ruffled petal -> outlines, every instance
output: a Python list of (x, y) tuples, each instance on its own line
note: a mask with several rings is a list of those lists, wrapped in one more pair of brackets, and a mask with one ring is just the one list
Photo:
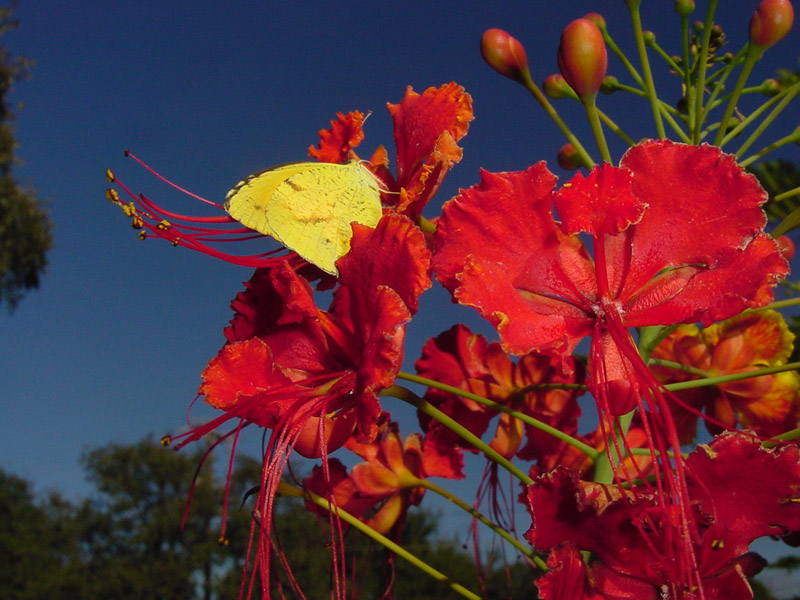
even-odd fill
[(461, 159), (462, 151), (457, 142), (466, 135), (470, 122), (473, 118), (471, 97), (458, 84), (450, 83), (437, 88), (428, 88), (420, 96), (409, 87), (404, 98), (399, 104), (388, 104), (388, 110), (394, 121), (394, 134), (397, 151), (397, 182), (404, 192), (404, 197), (398, 201), (398, 211), (413, 217), (418, 216), (440, 185), (448, 170)]

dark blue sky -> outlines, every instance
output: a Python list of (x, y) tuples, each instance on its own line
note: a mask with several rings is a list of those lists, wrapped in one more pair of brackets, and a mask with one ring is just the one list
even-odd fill
[[(82, 450), (111, 442), (132, 443), (149, 431), (159, 435), (180, 429), (203, 367), (223, 343), (222, 329), (231, 316), (228, 304), (251, 272), (156, 240), (140, 243), (121, 213), (104, 199), (104, 170), (110, 166), (130, 187), (172, 207), (189, 210), (194, 206), (122, 156), (128, 148), (172, 180), (205, 197), (218, 200), (245, 175), (274, 164), (305, 159), (307, 148), (337, 111), (372, 110), (362, 150), (367, 156), (378, 143), (394, 150), (385, 103), (399, 101), (409, 84), (417, 90), (455, 80), (473, 96), (476, 118), (463, 142), (465, 160), (453, 170), (429, 214), (459, 189), (478, 182), (478, 169), (517, 170), (543, 159), (553, 163), (556, 150), (565, 140), (523, 89), (496, 74), (483, 63), (478, 49), (481, 32), (490, 27), (505, 28), (525, 44), (536, 82), (556, 70), (556, 51), (562, 27), (589, 11), (604, 11), (611, 33), (624, 48), (632, 48), (624, 2), (495, 2), (378, 3), (337, 7), (324, 2), (224, 2), (48, 3), (22, 1), (16, 13), (22, 26), (2, 39), (12, 52), (36, 60), (31, 79), (15, 86), (11, 99), (24, 104), (17, 118), (21, 180), (34, 186), (48, 204), (55, 226), (55, 244), (41, 289), (28, 295), (13, 315), (0, 314), (2, 403), (0, 466), (35, 482), (38, 490), (56, 488), (74, 498), (89, 491), (77, 461)], [(451, 305), (447, 294), (434, 289), (422, 297), (423, 310), (411, 327), (407, 361), (409, 368), (424, 340), (460, 320), (479, 321), (470, 311)], [(635, 139), (655, 135), (645, 102), (619, 104), (616, 96), (600, 101)], [(674, 54), (679, 22), (668, 1), (644, 2), (644, 22)], [(746, 40), (747, 23), (757, 1), (725, 2), (718, 19), (728, 33), (734, 53)], [(777, 65), (796, 67), (800, 39), (794, 30), (756, 69), (755, 82), (772, 75)], [(579, 105), (562, 101), (556, 106), (593, 151)], [(664, 99), (679, 97), (679, 81), (663, 78)], [(612, 57), (609, 72), (630, 81)], [(199, 420), (212, 413), (199, 409), (194, 414)], [(784, 155), (797, 158), (796, 145)], [(700, 19), (706, 3), (698, 2)]]

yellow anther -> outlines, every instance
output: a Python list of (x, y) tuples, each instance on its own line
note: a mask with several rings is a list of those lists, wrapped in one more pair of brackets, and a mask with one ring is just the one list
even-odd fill
[(141, 229), (138, 236), (141, 241), (145, 240), (147, 236), (147, 230), (143, 229)]
[(711, 548), (714, 550), (720, 550), (724, 548), (725, 546), (724, 540), (720, 539), (714, 539), (711, 544)]
[(223, 546), (227, 546), (229, 543), (229, 539), (226, 537), (222, 536), (220, 537), (219, 537), (217, 541), (218, 545)]
[(125, 215), (132, 218), (137, 216), (136, 208), (132, 202), (127, 204), (122, 204), (120, 205)]
[(180, 238), (176, 238), (172, 240), (172, 243), (173, 247), (180, 245)]
[(168, 435), (161, 438), (160, 442), (162, 446), (167, 447), (171, 445), (172, 441), (171, 436), (168, 436)]
[(142, 218), (137, 215), (134, 215), (131, 220), (131, 224), (133, 228), (138, 230), (142, 229), (144, 224)]
[(171, 223), (166, 220), (162, 220), (158, 223), (157, 227), (159, 230), (166, 231), (170, 229), (171, 227)]
[(115, 177), (111, 169), (109, 167), (106, 172), (106, 177), (109, 182), (113, 182), (115, 181)]
[(109, 201), (116, 204), (121, 204), (120, 198), (117, 191), (109, 187), (106, 191), (106, 196)]

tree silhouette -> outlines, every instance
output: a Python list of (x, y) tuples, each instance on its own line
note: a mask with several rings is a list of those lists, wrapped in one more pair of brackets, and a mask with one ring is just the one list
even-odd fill
[[(5, 303), (9, 310), (13, 310), (21, 299), (25, 291), (38, 287), (40, 275), (46, 266), (46, 254), (52, 244), (51, 226), (48, 216), (32, 189), (21, 186), (14, 177), (12, 171), (16, 163), (15, 153), (16, 141), (11, 123), (15, 117), (9, 105), (7, 95), (13, 84), (27, 76), (30, 61), (23, 58), (13, 57), (5, 46), (0, 45), (0, 304)], [(19, 23), (13, 19), (13, 7), (0, 9), (0, 36), (17, 27)]]

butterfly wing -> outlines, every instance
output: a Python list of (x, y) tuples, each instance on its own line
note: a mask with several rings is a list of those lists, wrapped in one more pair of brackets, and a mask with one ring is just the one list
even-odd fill
[(330, 274), (339, 275), (334, 262), (349, 251), (353, 222), (372, 227), (376, 226), (382, 215), (379, 185), (374, 176), (356, 160), (343, 164), (300, 162), (274, 167), (250, 176), (239, 183), (226, 195), (224, 206), (230, 215), (248, 228), (273, 237), (304, 258)]
[(270, 226), (267, 220), (267, 204), (278, 186), (292, 176), (317, 165), (319, 163), (301, 162), (277, 166), (251, 175), (240, 182), (229, 191), (224, 200), (224, 208), (234, 219), (249, 228), (280, 240)]
[(376, 226), (382, 215), (378, 183), (374, 176), (356, 160), (345, 164), (312, 163), (313, 166), (293, 174), (277, 185), (267, 201), (266, 218), (269, 227), (283, 244), (323, 270), (334, 275), (339, 274), (334, 262), (349, 251), (352, 234), (352, 221), (371, 227)]

